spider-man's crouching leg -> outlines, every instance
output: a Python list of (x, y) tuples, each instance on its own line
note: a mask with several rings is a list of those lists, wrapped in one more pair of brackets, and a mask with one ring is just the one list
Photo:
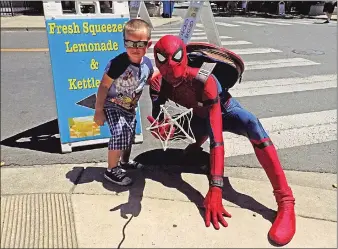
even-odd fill
[(276, 243), (280, 245), (284, 245), (290, 242), (295, 233), (296, 227), (296, 221), (294, 208), (295, 202), (291, 188), (289, 187), (283, 170), (278, 157), (277, 152), (271, 140), (265, 131), (260, 122), (253, 114), (242, 108), (240, 104), (235, 99), (230, 98), (228, 102), (222, 106), (223, 120), (223, 130), (248, 137), (253, 147), (258, 160), (265, 171), (272, 185), (274, 193), (278, 206), (277, 216), (269, 232), (269, 238)]

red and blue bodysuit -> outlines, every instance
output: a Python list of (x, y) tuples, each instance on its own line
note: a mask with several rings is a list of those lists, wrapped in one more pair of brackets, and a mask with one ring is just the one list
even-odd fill
[(269, 232), (269, 238), (277, 244), (282, 245), (289, 243), (295, 234), (296, 222), (294, 208), (295, 200), (291, 189), (288, 184), (274, 145), (257, 117), (243, 108), (226, 90), (222, 90), (216, 77), (212, 73), (202, 85), (196, 78), (199, 69), (188, 66), (188, 61), (186, 47), (182, 40), (175, 36), (167, 35), (159, 40), (154, 47), (155, 62), (159, 72), (155, 73), (150, 81), (150, 94), (153, 104), (152, 117), (147, 117), (152, 123), (159, 113), (161, 104), (169, 100), (187, 108), (193, 108), (193, 118), (191, 124), (197, 143), (187, 146), (186, 151), (198, 148), (209, 138), (210, 142), (210, 168), (209, 179), (210, 187), (204, 201), (206, 226), (210, 227), (210, 222), (214, 225), (215, 229), (219, 229), (219, 221), (224, 227), (228, 225), (223, 216), (232, 217), (224, 208), (222, 204), (222, 195), (224, 164), (224, 156), (223, 131), (226, 131), (245, 136), (250, 140), (258, 160), (265, 171), (271, 183), (278, 207), (277, 216)]

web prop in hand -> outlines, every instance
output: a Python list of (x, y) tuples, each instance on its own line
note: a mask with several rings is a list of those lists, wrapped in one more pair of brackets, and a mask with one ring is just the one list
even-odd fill
[(193, 109), (185, 109), (184, 111), (182, 107), (166, 104), (168, 105), (160, 105), (160, 112), (153, 123), (149, 127), (145, 128), (152, 133), (156, 137), (160, 140), (162, 146), (164, 151), (171, 145), (174, 143), (178, 143), (183, 141), (187, 143), (195, 143), (196, 141), (190, 125), (193, 115)]

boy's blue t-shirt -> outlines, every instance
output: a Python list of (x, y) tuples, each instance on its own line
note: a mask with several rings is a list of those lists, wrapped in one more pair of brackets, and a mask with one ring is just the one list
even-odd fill
[(114, 107), (117, 105), (126, 109), (131, 110), (136, 107), (145, 85), (147, 84), (147, 80), (151, 77), (154, 71), (151, 61), (148, 57), (144, 56), (140, 64), (136, 64), (131, 62), (126, 52), (124, 52), (112, 59), (108, 64), (105, 69), (105, 73), (114, 80), (108, 92), (107, 97), (105, 103), (105, 108)]

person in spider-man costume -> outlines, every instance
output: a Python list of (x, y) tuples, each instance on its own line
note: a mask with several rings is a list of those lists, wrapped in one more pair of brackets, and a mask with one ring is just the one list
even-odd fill
[[(167, 35), (159, 40), (154, 47), (154, 54), (155, 62), (159, 72), (155, 73), (150, 81), (150, 94), (153, 106), (152, 116), (148, 116), (149, 123), (155, 122), (160, 110), (160, 105), (169, 100), (187, 108), (193, 108), (193, 118), (191, 125), (197, 142), (189, 145), (185, 150), (186, 153), (200, 149), (201, 145), (209, 138), (210, 142), (210, 168), (209, 179), (210, 187), (204, 201), (205, 213), (205, 223), (208, 228), (211, 222), (216, 229), (220, 229), (219, 222), (225, 227), (229, 226), (223, 216), (232, 217), (222, 206), (222, 195), (224, 164), (224, 149), (222, 132), (226, 131), (245, 136), (250, 140), (258, 160), (269, 178), (278, 207), (277, 216), (269, 231), (269, 238), (277, 244), (282, 245), (289, 243), (295, 234), (296, 226), (296, 221), (294, 208), (295, 200), (279, 160), (275, 147), (257, 117), (243, 108), (230, 94), (227, 90), (221, 90), (219, 81), (214, 74), (210, 75), (203, 84), (196, 79), (199, 69), (188, 66), (187, 47), (179, 37)], [(163, 136), (168, 128), (164, 126), (156, 131)]]

